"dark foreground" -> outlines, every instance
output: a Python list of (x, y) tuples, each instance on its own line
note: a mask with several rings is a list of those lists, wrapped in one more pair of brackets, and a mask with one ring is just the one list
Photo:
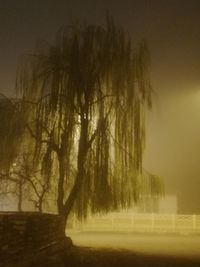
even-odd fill
[(76, 246), (72, 248), (67, 260), (65, 266), (74, 267), (130, 267), (188, 267), (200, 267), (200, 236), (186, 235), (169, 235), (165, 234), (161, 235), (151, 234), (117, 233), (111, 232), (75, 232), (70, 234), (73, 241)]
[(182, 257), (154, 255), (135, 254), (134, 252), (125, 250), (99, 249), (97, 248), (95, 249), (83, 247), (74, 247), (71, 254), (66, 261), (65, 266), (68, 267), (128, 267), (159, 267), (200, 267), (200, 259), (196, 258), (190, 259)]
[[(46, 257), (42, 257), (35, 262), (32, 262), (32, 264), (26, 265), (17, 265), (17, 266), (40, 267), (200, 267), (200, 258), (198, 257), (177, 256), (173, 255), (149, 254), (140, 253), (129, 250), (121, 249), (102, 248), (80, 247), (71, 245), (71, 247), (66, 250), (59, 253), (53, 253)], [(0, 267), (17, 267), (14, 262), (5, 266), (0, 259)]]

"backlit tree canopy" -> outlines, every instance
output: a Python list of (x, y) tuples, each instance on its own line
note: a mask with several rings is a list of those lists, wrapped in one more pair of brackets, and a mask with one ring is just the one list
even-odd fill
[(55, 44), (42, 46), (32, 55), (27, 57), (21, 67), (17, 79), (17, 87), (22, 97), (24, 105), (22, 117), (34, 144), (34, 164), (40, 163), (42, 167), (42, 174), (47, 177), (53, 176), (57, 193), (57, 200), (58, 212), (67, 217), (73, 207), (80, 217), (86, 216), (88, 211), (94, 212), (111, 210), (128, 206), (140, 199), (144, 192), (145, 184), (149, 184), (149, 192), (153, 194), (159, 194), (160, 190), (159, 183), (155, 177), (146, 183), (142, 171), (142, 159), (145, 140), (144, 117), (146, 108), (151, 106), (151, 88), (149, 76), (149, 53), (144, 40), (134, 49), (131, 41), (124, 31), (116, 27), (111, 18), (107, 18), (106, 26), (77, 26), (67, 27), (59, 31)]

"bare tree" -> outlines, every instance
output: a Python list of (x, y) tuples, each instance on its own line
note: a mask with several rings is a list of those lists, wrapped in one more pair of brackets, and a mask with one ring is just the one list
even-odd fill
[(19, 101), (15, 99), (10, 99), (5, 96), (1, 94), (0, 95), (0, 169), (6, 171), (8, 171), (15, 158), (18, 154), (18, 150), (20, 146), (20, 139), (21, 141), (24, 125), (21, 119), (21, 101)]
[(31, 163), (32, 155), (30, 155), (25, 153), (18, 156), (10, 167), (8, 172), (0, 172), (0, 177), (1, 193), (5, 195), (14, 196), (17, 198), (17, 203), (18, 211), (22, 211), (22, 208), (24, 200), (34, 203), (35, 208), (42, 213), (42, 206), (44, 202), (45, 197), (49, 190), (50, 180), (45, 178), (41, 173), (41, 170), (36, 170), (34, 165)]
[(23, 181), (15, 177), (11, 177), (9, 173), (1, 172), (0, 175), (0, 189), (1, 201), (3, 198), (3, 201), (10, 200), (11, 197), (17, 198), (17, 207), (18, 211), (22, 211), (22, 203), (23, 195), (22, 193)]

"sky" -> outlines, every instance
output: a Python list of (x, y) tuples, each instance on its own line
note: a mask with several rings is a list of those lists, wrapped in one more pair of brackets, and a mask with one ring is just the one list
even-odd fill
[(0, 92), (13, 97), (16, 70), (23, 55), (30, 53), (34, 50), (37, 42), (44, 40), (48, 42), (53, 42), (57, 30), (62, 26), (75, 21), (100, 24), (104, 23), (107, 10), (113, 16), (117, 24), (127, 31), (135, 44), (142, 39), (146, 39), (151, 53), (151, 70), (152, 84), (155, 91), (154, 98), (154, 107), (147, 117), (147, 141), (144, 162), (145, 168), (152, 172), (161, 176), (164, 181), (167, 194), (176, 194), (178, 198), (178, 209), (180, 213), (200, 213), (200, 80), (200, 0), (53, 0), (0, 0)]

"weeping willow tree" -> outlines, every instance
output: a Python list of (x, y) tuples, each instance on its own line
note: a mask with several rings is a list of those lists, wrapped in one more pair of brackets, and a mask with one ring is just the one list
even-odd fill
[[(43, 175), (49, 177), (56, 171), (57, 204), (58, 212), (67, 218), (73, 207), (79, 217), (84, 217), (90, 212), (105, 211), (126, 207), (139, 200), (144, 192), (144, 179), (142, 173), (142, 161), (145, 139), (144, 115), (146, 110), (151, 107), (151, 87), (149, 75), (149, 53), (145, 42), (143, 41), (134, 49), (131, 41), (124, 31), (116, 27), (112, 19), (108, 17), (105, 27), (92, 25), (68, 27), (59, 31), (54, 45), (46, 45), (40, 48), (32, 55), (27, 57), (18, 72), (17, 87), (21, 94), (24, 103), (29, 103), (29, 107), (26, 111), (26, 126), (34, 141), (34, 161), (41, 163)], [(160, 191), (160, 183), (151, 176), (149, 193), (159, 195)]]

